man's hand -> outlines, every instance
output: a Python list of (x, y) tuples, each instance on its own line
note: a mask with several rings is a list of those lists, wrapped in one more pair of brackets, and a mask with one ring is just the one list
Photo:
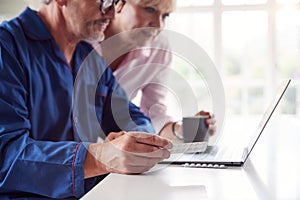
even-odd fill
[(108, 141), (102, 144), (90, 144), (88, 150), (85, 162), (85, 178), (112, 172), (116, 173), (127, 174), (135, 174), (142, 173), (149, 170), (156, 164), (160, 161), (164, 159), (169, 158), (170, 153), (167, 149), (172, 148), (172, 143), (167, 140), (162, 138), (158, 136), (140, 132), (125, 132), (117, 134), (112, 134), (115, 136), (113, 140)]
[(105, 142), (108, 142), (113, 140), (125, 134), (126, 132), (127, 131), (122, 131), (120, 132), (113, 132), (109, 133), (107, 137), (105, 138)]

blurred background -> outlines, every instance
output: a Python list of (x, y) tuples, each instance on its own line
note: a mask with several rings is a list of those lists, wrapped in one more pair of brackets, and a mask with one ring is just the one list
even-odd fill
[[(226, 114), (239, 115), (252, 115), (261, 114), (272, 97), (277, 87), (283, 79), (292, 78), (293, 81), (277, 113), (300, 116), (300, 0), (181, 0), (177, 0), (177, 9), (167, 20), (167, 29), (175, 31), (189, 37), (206, 51), (214, 63), (220, 74), (225, 88), (226, 102)], [(187, 67), (188, 63), (175, 55), (172, 67), (190, 81), (199, 98), (199, 108), (211, 108), (210, 94), (203, 83), (203, 77), (196, 76), (194, 67)], [(36, 9), (39, 5), (39, 0), (0, 0), (0, 22), (13, 18), (28, 5)]]
[[(276, 89), (283, 79), (292, 78), (293, 82), (280, 105), (280, 114), (286, 114), (300, 116), (300, 89), (299, 85), (300, 75), (300, 0), (177, 0), (178, 5), (175, 13), (170, 16), (167, 27), (189, 37), (199, 44), (209, 55), (215, 64), (222, 78), (225, 89), (226, 101), (226, 114), (249, 115), (261, 114), (265, 109), (267, 103), (271, 100)], [(188, 76), (193, 76), (193, 71), (181, 71)], [(180, 69), (180, 65), (175, 62), (175, 66)]]

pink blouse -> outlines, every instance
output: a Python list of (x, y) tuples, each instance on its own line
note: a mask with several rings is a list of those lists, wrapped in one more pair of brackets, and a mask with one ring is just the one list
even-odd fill
[(172, 117), (167, 114), (167, 107), (166, 96), (168, 92), (168, 88), (165, 84), (168, 78), (168, 69), (169, 71), (172, 58), (172, 53), (168, 49), (168, 45), (164, 44), (160, 41), (159, 45), (150, 45), (153, 47), (146, 47), (131, 51), (122, 62), (114, 74), (117, 80), (124, 89), (131, 100), (136, 97), (139, 90), (142, 94), (141, 99), (140, 108), (143, 113), (150, 118), (157, 133), (164, 127), (166, 123), (173, 121)]

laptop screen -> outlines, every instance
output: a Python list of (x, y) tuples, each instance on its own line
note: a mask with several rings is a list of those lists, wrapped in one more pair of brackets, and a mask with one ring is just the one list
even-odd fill
[(248, 145), (247, 149), (248, 151), (248, 155), (249, 155), (253, 148), (260, 136), (269, 120), (278, 104), (286, 90), (287, 90), (289, 83), (290, 85), (291, 79), (287, 79), (289, 80), (285, 80), (279, 87), (272, 101), (265, 112), (264, 113), (257, 129), (256, 128), (256, 132)]

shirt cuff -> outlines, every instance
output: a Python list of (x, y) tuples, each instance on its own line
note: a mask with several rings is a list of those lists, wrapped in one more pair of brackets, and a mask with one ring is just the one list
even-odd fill
[(84, 195), (85, 194), (84, 183), (84, 162), (86, 155), (88, 146), (90, 143), (85, 142), (83, 143), (78, 143), (74, 151), (74, 154), (72, 164), (72, 187), (73, 193), (76, 198), (78, 198)]

